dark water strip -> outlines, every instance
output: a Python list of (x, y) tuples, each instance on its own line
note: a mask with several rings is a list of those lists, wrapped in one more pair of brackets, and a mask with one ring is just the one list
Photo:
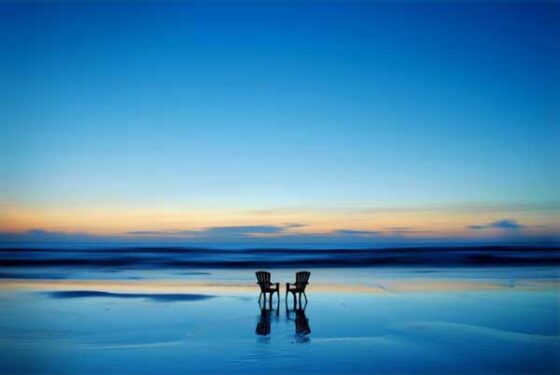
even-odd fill
[(463, 247), (443, 248), (434, 248), (362, 249), (302, 250), (267, 249), (228, 250), (177, 248), (130, 248), (74, 250), (13, 248), (0, 250), (0, 267), (8, 268), (17, 267), (81, 267), (94, 268), (99, 267), (114, 268), (226, 268), (323, 267), (399, 266), (501, 266), (560, 265), (560, 247)]
[(84, 298), (93, 298), (97, 297), (112, 298), (122, 298), (126, 299), (137, 298), (146, 299), (155, 302), (184, 302), (199, 301), (213, 298), (216, 297), (212, 295), (192, 294), (156, 294), (134, 293), (120, 293), (97, 291), (53, 291), (44, 293), (45, 294), (52, 298), (61, 299)]

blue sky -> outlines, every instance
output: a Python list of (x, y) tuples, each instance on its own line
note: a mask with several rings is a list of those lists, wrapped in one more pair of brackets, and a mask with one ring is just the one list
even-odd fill
[[(374, 219), (344, 223), (346, 216), (335, 210), (410, 209), (413, 223), (419, 221), (418, 210), (432, 210), (458, 224), (455, 229), (434, 222), (434, 229), (452, 237), (457, 230), (509, 219), (521, 225), (548, 226), (547, 236), (558, 229), (559, 151), (559, 6), (551, 2), (426, 2), (166, 3), (135, 2), (19, 3), (1, 2), (0, 100), (6, 105), (0, 114), (0, 202), (6, 209), (0, 223), (4, 232), (23, 232), (35, 229), (58, 232), (123, 233), (134, 231), (187, 231), (229, 226), (286, 225), (285, 219), (320, 232), (342, 230), (383, 230)], [(134, 219), (136, 212), (183, 215), (181, 221), (145, 220), (112, 229), (76, 224), (74, 218), (102, 208), (114, 223), (123, 212)], [(244, 212), (291, 210), (292, 216), (270, 217), (253, 222)], [(314, 221), (318, 211), (331, 218), (328, 224)], [(530, 215), (515, 209), (520, 206), (532, 207)], [(477, 206), (500, 208), (477, 211)], [(192, 217), (201, 213), (204, 222)], [(405, 216), (401, 225), (410, 226)]]

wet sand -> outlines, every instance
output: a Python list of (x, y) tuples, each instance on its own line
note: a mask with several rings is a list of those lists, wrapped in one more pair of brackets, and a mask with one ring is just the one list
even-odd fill
[[(274, 298), (272, 311), (262, 311), (257, 301), (258, 291), (251, 272), (246, 270), (145, 271), (74, 273), (63, 279), (17, 277), (0, 279), (1, 332), (0, 372), (19, 374), (113, 374), (284, 373), (408, 373), (552, 373), (560, 371), (560, 311), (558, 270), (552, 267), (502, 268), (495, 269), (336, 269), (313, 270), (307, 304), (303, 313), (309, 331), (301, 332), (301, 315), (292, 310), (292, 299), (286, 304), (282, 293), (279, 304)], [(292, 281), (294, 269), (273, 271), (273, 281)]]

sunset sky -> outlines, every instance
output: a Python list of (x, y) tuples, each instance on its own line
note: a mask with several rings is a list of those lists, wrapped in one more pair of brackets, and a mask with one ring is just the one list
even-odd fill
[(560, 68), (560, 7), (555, 2), (400, 2), (318, 3), (302, 1), (290, 3), (148, 2), (0, 3), (0, 213), (0, 241), (127, 241), (214, 245), (394, 245), (439, 242), (557, 240), (560, 229)]

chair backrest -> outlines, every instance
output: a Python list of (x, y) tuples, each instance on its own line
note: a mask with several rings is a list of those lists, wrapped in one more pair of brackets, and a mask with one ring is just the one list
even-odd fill
[(256, 273), (257, 281), (259, 285), (262, 289), (264, 286), (264, 288), (268, 287), (271, 283), (271, 275), (269, 272), (263, 271), (257, 271)]
[(310, 276), (310, 272), (306, 271), (301, 271), (296, 273), (296, 284), (297, 288), (304, 290), (306, 286), (308, 283)]

